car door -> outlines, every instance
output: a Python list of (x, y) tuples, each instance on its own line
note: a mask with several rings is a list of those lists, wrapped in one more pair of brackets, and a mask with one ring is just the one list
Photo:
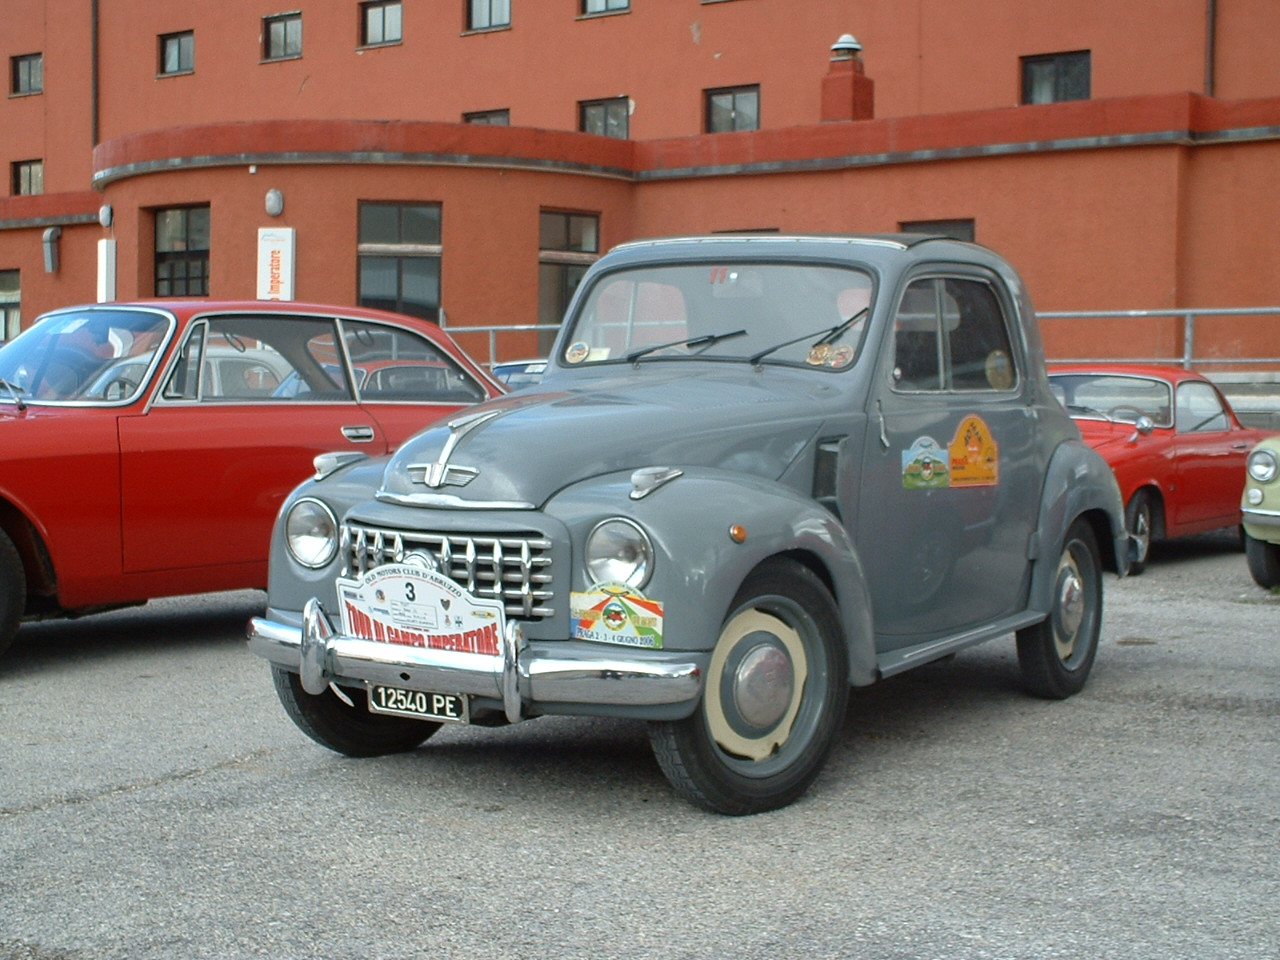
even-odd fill
[(931, 272), (913, 277), (899, 295), (893, 325), (880, 349), (881, 370), (871, 393), (870, 419), (857, 534), (875, 609), (879, 648), (890, 649), (956, 633), (1018, 611), (1026, 601), (1028, 539), (1036, 523), (1041, 471), (1021, 349), (1011, 331), (1012, 302), (994, 276)]
[(1175, 459), (1177, 466), (1177, 491), (1174, 497), (1172, 526), (1206, 529), (1238, 523), (1240, 499), (1244, 484), (1244, 459), (1251, 445), (1242, 432), (1236, 428), (1217, 391), (1211, 384), (1200, 381), (1185, 381), (1177, 385), (1175, 409)]
[(356, 403), (342, 362), (335, 319), (254, 314), (208, 317), (190, 329), (146, 411), (120, 420), (123, 550), (125, 571), (141, 572), (227, 565), (265, 565), (272, 522), (285, 494), (311, 474), (313, 458), (324, 451), (351, 450), (376, 455), (388, 450), (383, 426)]

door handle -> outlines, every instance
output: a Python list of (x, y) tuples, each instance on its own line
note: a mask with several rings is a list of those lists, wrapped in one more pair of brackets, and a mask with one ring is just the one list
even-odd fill
[(371, 426), (365, 425), (349, 425), (341, 427), (341, 431), (345, 438), (354, 443), (365, 443), (373, 441), (375, 435), (375, 431)]

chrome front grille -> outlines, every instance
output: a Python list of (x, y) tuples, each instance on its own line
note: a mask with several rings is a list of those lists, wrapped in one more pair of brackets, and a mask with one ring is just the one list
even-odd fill
[(402, 561), (412, 553), (429, 554), (434, 557), (441, 572), (474, 596), (502, 600), (507, 615), (527, 619), (543, 619), (554, 615), (551, 562), (551, 540), (537, 535), (518, 535), (504, 536), (430, 533), (381, 529), (348, 524), (342, 527), (341, 551), (345, 559), (343, 574), (347, 576), (358, 576), (377, 566)]

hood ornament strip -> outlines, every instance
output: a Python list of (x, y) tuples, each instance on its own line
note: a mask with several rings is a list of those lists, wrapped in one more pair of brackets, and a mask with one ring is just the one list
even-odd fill
[[(407, 466), (411, 481), (436, 489), (446, 486), (464, 486), (480, 475), (476, 468), (451, 465), (449, 459), (461, 439), (472, 431), (501, 414), (503, 410), (486, 410), (465, 415), (446, 422), (450, 432), (436, 462), (411, 464)], [(422, 476), (416, 476), (420, 470)]]

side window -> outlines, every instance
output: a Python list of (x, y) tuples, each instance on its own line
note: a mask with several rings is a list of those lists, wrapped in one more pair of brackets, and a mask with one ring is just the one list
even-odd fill
[(906, 290), (899, 305), (894, 327), (895, 351), (893, 377), (898, 388), (910, 391), (942, 389), (942, 353), (938, 332), (937, 309), (937, 280), (916, 280)]
[(1229, 428), (1229, 420), (1216, 391), (1206, 383), (1188, 382), (1177, 386), (1176, 405), (1176, 429), (1178, 433), (1223, 431)]
[(191, 329), (163, 391), (164, 398), (216, 403), (238, 401), (267, 402), (351, 400), (331, 320), (258, 316), (227, 316), (203, 321)]
[(360, 398), (367, 401), (396, 401), (458, 403), (479, 402), (485, 398), (485, 389), (446, 353), (428, 339), (406, 330), (373, 322), (344, 320), (342, 324), (344, 341), (351, 359)]
[(1014, 387), (1016, 380), (1007, 325), (998, 299), (992, 287), (982, 281), (967, 279), (946, 279), (944, 283), (944, 306), (946, 311), (954, 311), (954, 323), (949, 313), (943, 313), (947, 337), (951, 387), (957, 390), (1006, 390)]
[(904, 292), (895, 320), (894, 382), (899, 390), (911, 391), (961, 390), (1012, 390), (1017, 381), (1006, 320), (995, 290), (984, 281), (966, 278), (930, 278), (913, 281)]

